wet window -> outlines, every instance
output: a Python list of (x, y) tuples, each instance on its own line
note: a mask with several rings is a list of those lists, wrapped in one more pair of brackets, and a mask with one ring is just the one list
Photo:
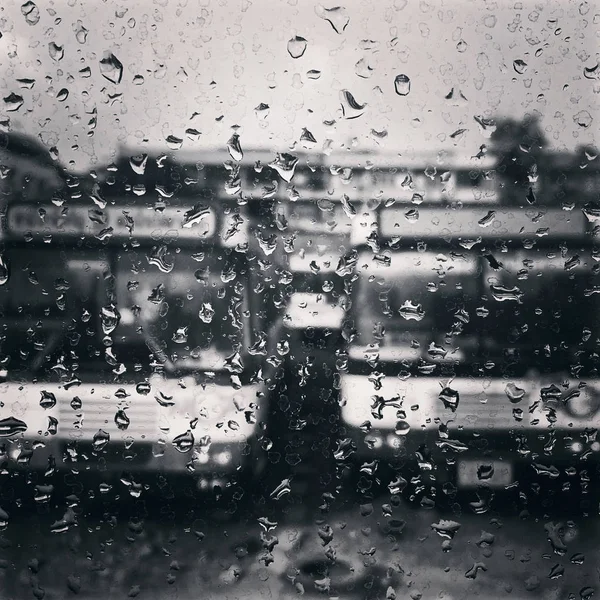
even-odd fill
[(600, 506), (600, 209), (598, 3), (524, 0), (345, 0), (338, 2), (243, 0), (18, 1), (0, 6), (0, 598), (344, 598), (360, 600), (491, 598), (590, 599), (600, 594), (597, 542)]

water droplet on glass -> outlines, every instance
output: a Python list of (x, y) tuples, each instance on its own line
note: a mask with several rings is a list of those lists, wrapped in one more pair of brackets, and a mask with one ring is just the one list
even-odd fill
[(115, 415), (114, 420), (115, 423), (120, 430), (125, 430), (129, 427), (130, 423), (130, 419), (129, 418), (123, 409), (119, 409)]
[(10, 270), (8, 260), (3, 256), (5, 255), (0, 254), (0, 286), (5, 285), (9, 281), (10, 275)]
[(459, 404), (460, 397), (459, 392), (449, 387), (444, 387), (439, 394), (439, 398), (442, 402), (445, 408), (449, 409), (453, 412), (456, 412)]
[(183, 228), (190, 228), (199, 223), (211, 214), (210, 208), (207, 205), (199, 203), (185, 213), (182, 225)]
[(583, 206), (582, 211), (586, 217), (590, 222), (596, 222), (600, 221), (600, 204), (594, 201), (590, 201)]
[(105, 335), (110, 335), (116, 328), (120, 322), (121, 316), (119, 312), (113, 304), (111, 304), (101, 308), (101, 318), (102, 328)]
[(282, 179), (289, 183), (293, 178), (298, 159), (297, 157), (287, 153), (278, 153), (276, 159), (269, 164), (269, 166), (276, 170)]
[(50, 42), (48, 46), (49, 50), (49, 54), (52, 59), (58, 62), (64, 57), (64, 47), (59, 45), (54, 42)]
[(511, 382), (505, 386), (505, 392), (510, 402), (515, 404), (520, 402), (524, 398), (525, 394), (525, 390), (519, 387), (515, 383)]
[(494, 220), (496, 216), (496, 212), (491, 210), (487, 212), (487, 214), (478, 221), (478, 225), (482, 227), (488, 227)]
[(285, 495), (291, 492), (291, 480), (286, 478), (282, 480), (280, 484), (271, 492), (270, 496), (276, 500), (280, 499)]
[(312, 80), (318, 80), (321, 76), (321, 71), (317, 70), (309, 70), (307, 73), (307, 77)]
[(168, 249), (166, 245), (162, 245), (153, 248), (147, 258), (148, 263), (152, 265), (157, 266), (160, 271), (164, 273), (169, 273), (173, 270), (174, 266), (174, 261), (169, 260), (168, 253)]
[(513, 67), (515, 71), (519, 74), (524, 74), (527, 69), (527, 65), (523, 60), (519, 59), (513, 61)]
[(260, 120), (265, 120), (268, 116), (270, 109), (269, 105), (264, 103), (260, 103), (260, 104), (256, 106), (254, 110), (255, 112), (256, 117)]
[(84, 27), (82, 22), (78, 19), (76, 27), (75, 32), (76, 39), (78, 43), (83, 44), (87, 41), (88, 30)]
[(303, 127), (302, 133), (300, 137), (300, 143), (304, 148), (309, 149), (313, 148), (317, 143), (317, 141), (312, 133), (307, 129)]
[(480, 132), (487, 138), (491, 137), (497, 127), (495, 121), (492, 119), (486, 118), (482, 116), (474, 116), (474, 119), (478, 124), (480, 128)]
[(340, 90), (340, 101), (344, 118), (349, 119), (354, 119), (359, 117), (364, 114), (367, 104), (361, 104), (357, 102), (352, 94), (347, 90)]
[(240, 142), (239, 135), (235, 132), (228, 141), (227, 146), (228, 151), (232, 159), (239, 162), (243, 159), (243, 153)]
[(169, 149), (174, 150), (178, 150), (182, 147), (183, 141), (183, 139), (171, 134), (165, 140), (167, 145)]
[(61, 102), (65, 101), (68, 97), (69, 96), (69, 92), (67, 88), (62, 88), (57, 94), (57, 100)]
[(149, 394), (151, 390), (151, 386), (149, 382), (145, 381), (141, 382), (136, 385), (136, 392), (141, 395), (147, 395)]
[(410, 92), (411, 86), (411, 82), (408, 76), (404, 74), (400, 74), (395, 77), (394, 84), (396, 93), (401, 96), (407, 96)]
[(144, 175), (147, 163), (148, 155), (146, 154), (135, 155), (130, 157), (129, 162), (131, 168), (135, 174), (140, 175)]
[(204, 302), (202, 305), (198, 315), (201, 320), (205, 323), (211, 323), (213, 319), (215, 312), (210, 302)]
[(407, 421), (403, 420), (399, 420), (396, 424), (394, 431), (396, 435), (404, 436), (408, 434), (409, 433), (411, 428), (409, 423)]
[(490, 285), (490, 289), (495, 300), (502, 302), (505, 301), (513, 301), (519, 303), (521, 303), (523, 292), (517, 287), (508, 288), (500, 285), (494, 285)]
[(188, 338), (188, 334), (189, 328), (186, 326), (179, 326), (173, 334), (172, 337), (173, 342), (179, 344), (183, 344), (187, 343)]
[(345, 8), (341, 6), (337, 6), (329, 9), (322, 6), (323, 5), (318, 5), (315, 9), (315, 13), (321, 18), (329, 22), (336, 33), (341, 34), (343, 33), (349, 23), (349, 17)]
[(370, 66), (365, 58), (361, 58), (355, 65), (355, 71), (356, 75), (364, 79), (371, 77), (374, 69)]
[(583, 128), (589, 128), (593, 122), (593, 118), (590, 113), (586, 110), (582, 110), (574, 115), (573, 119), (577, 125)]
[(414, 304), (409, 299), (403, 303), (402, 307), (398, 310), (399, 314), (406, 320), (410, 320), (421, 321), (425, 316), (425, 311), (420, 303)]
[(296, 59), (302, 57), (306, 50), (307, 46), (307, 40), (299, 36), (295, 36), (295, 37), (289, 40), (287, 46), (288, 52), (292, 58)]
[(110, 440), (110, 435), (104, 430), (100, 429), (93, 437), (92, 444), (94, 451), (98, 452), (105, 448), (108, 444)]
[(123, 70), (123, 65), (115, 55), (110, 53), (100, 60), (100, 72), (107, 80), (114, 84), (118, 84), (121, 82)]
[(11, 92), (8, 96), (4, 97), (3, 100), (5, 104), (5, 108), (7, 112), (15, 112), (23, 105), (24, 101), (23, 97), (13, 92)]
[(186, 453), (191, 451), (194, 446), (194, 437), (191, 431), (189, 430), (184, 433), (179, 435), (174, 438), (172, 443), (176, 450), (182, 453)]
[(41, 397), (39, 403), (41, 407), (45, 409), (49, 409), (53, 408), (56, 404), (57, 400), (55, 395), (51, 392), (42, 389), (41, 393)]
[(24, 422), (14, 417), (8, 417), (0, 420), (0, 437), (9, 437), (19, 433), (25, 432), (27, 429), (27, 424)]
[(338, 264), (335, 271), (338, 276), (343, 277), (347, 275), (351, 275), (355, 269), (358, 259), (358, 254), (356, 250), (351, 250), (346, 254), (340, 257)]
[(24, 3), (21, 7), (21, 11), (27, 23), (32, 26), (37, 24), (40, 19), (40, 15), (39, 10), (35, 3), (30, 1)]

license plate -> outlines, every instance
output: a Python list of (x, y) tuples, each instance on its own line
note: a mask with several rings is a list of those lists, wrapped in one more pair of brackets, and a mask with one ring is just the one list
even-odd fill
[(473, 460), (471, 461), (460, 461), (458, 465), (458, 483), (459, 487), (474, 487), (480, 485), (486, 485), (490, 487), (503, 487), (513, 483), (513, 468), (512, 464), (501, 461), (493, 460), (488, 461), (484, 460)]

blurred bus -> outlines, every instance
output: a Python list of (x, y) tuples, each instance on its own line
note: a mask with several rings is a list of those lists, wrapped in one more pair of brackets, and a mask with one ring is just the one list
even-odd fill
[(596, 216), (588, 211), (538, 207), (505, 208), (499, 201), (480, 206), (460, 204), (378, 205), (363, 222), (362, 240), (355, 236), (356, 266), (348, 320), (354, 336), (348, 347), (348, 364), (342, 376), (342, 418), (363, 472), (372, 474), (390, 463), (396, 471), (389, 488), (398, 493), (403, 490), (430, 506), (441, 489), (452, 497), (459, 490), (516, 490), (526, 505), (543, 485), (554, 486), (556, 494), (589, 491), (600, 455), (600, 382), (598, 378), (599, 313), (598, 250), (591, 230)]
[(275, 337), (269, 330), (269, 313), (255, 261), (249, 249), (247, 207), (239, 198), (220, 193), (217, 183), (224, 184), (220, 171), (187, 187), (179, 186), (186, 169), (163, 156), (134, 155), (113, 165), (96, 177), (71, 178), (66, 202), (12, 200), (8, 203), (4, 231), (4, 258), (10, 266), (10, 275), (0, 290), (2, 336), (0, 350), (4, 380), (0, 385), (3, 401), (0, 414), (5, 469), (40, 470), (48, 475), (65, 470), (78, 474), (98, 471), (119, 477), (132, 493), (138, 493), (141, 474), (189, 474), (203, 489), (247, 473), (256, 478), (266, 465), (266, 454), (261, 442), (270, 383), (276, 363)]

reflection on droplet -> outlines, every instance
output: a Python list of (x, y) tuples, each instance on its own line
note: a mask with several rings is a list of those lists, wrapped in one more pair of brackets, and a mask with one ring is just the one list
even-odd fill
[(394, 84), (395, 90), (398, 95), (402, 96), (406, 96), (410, 93), (411, 87), (411, 82), (408, 76), (404, 74), (400, 74), (395, 77)]
[(525, 390), (519, 387), (513, 382), (509, 382), (505, 388), (505, 392), (510, 402), (515, 404), (520, 402), (524, 398), (525, 394)]
[(243, 159), (243, 153), (240, 142), (238, 133), (234, 133), (228, 141), (227, 146), (228, 151), (232, 159), (239, 162)]
[(269, 164), (269, 166), (276, 170), (282, 179), (289, 183), (293, 178), (298, 159), (297, 157), (288, 153), (278, 153), (276, 159)]
[(14, 112), (18, 110), (23, 104), (24, 100), (22, 96), (13, 92), (11, 92), (8, 96), (4, 97), (3, 100), (5, 104), (5, 108), (7, 112)]
[(282, 480), (280, 484), (271, 492), (270, 496), (277, 500), (281, 499), (285, 495), (291, 492), (291, 480), (286, 478)]
[(196, 204), (193, 208), (187, 211), (184, 215), (182, 226), (184, 228), (190, 228), (199, 223), (205, 218), (211, 214), (210, 209), (207, 205), (203, 204)]
[(16, 418), (11, 416), (0, 420), (0, 437), (9, 437), (18, 433), (26, 432), (27, 428), (27, 424), (24, 422)]
[(173, 135), (168, 135), (165, 141), (170, 150), (177, 150), (181, 148), (183, 143), (183, 139), (175, 136)]
[(174, 266), (174, 261), (169, 260), (168, 253), (168, 249), (166, 245), (161, 245), (153, 248), (147, 258), (148, 263), (152, 265), (157, 266), (161, 272), (165, 273), (169, 273), (173, 270)]
[(288, 52), (292, 58), (296, 59), (302, 57), (306, 50), (307, 46), (307, 40), (299, 36), (295, 36), (295, 37), (289, 40), (287, 46)]
[(114, 84), (118, 84), (121, 82), (123, 70), (123, 65), (115, 55), (110, 53), (100, 60), (100, 72), (107, 80)]
[(0, 286), (5, 285), (9, 280), (10, 276), (10, 272), (8, 260), (3, 256), (5, 255), (0, 254)]
[(418, 303), (414, 304), (410, 300), (406, 300), (398, 311), (401, 316), (406, 320), (410, 320), (421, 321), (425, 316), (425, 312), (421, 304)]
[(110, 440), (110, 434), (101, 429), (93, 436), (92, 445), (94, 451), (98, 452), (105, 448), (108, 444)]
[(449, 387), (444, 387), (439, 394), (439, 398), (446, 409), (450, 409), (452, 412), (456, 412), (459, 404), (460, 397), (459, 392)]
[(184, 433), (179, 435), (174, 438), (172, 443), (176, 450), (182, 453), (186, 453), (191, 451), (194, 445), (194, 437), (191, 431), (189, 430)]
[(317, 141), (312, 133), (307, 129), (303, 128), (300, 140), (301, 143), (304, 148), (309, 149), (313, 148), (317, 143)]
[(355, 65), (355, 71), (356, 75), (364, 79), (371, 77), (374, 69), (370, 66), (365, 58), (361, 58)]
[(49, 50), (49, 54), (52, 59), (58, 62), (64, 57), (64, 47), (59, 45), (54, 42), (50, 42), (48, 46)]
[(354, 119), (360, 117), (365, 111), (367, 104), (361, 104), (357, 102), (352, 94), (347, 90), (341, 90), (340, 95), (340, 99), (344, 118), (349, 119)]
[(40, 15), (39, 10), (35, 3), (31, 1), (26, 1), (21, 7), (21, 11), (27, 23), (32, 26), (37, 24), (40, 19)]
[(120, 430), (125, 430), (129, 427), (130, 423), (130, 419), (129, 418), (123, 409), (119, 409), (115, 415), (114, 420), (115, 423)]
[(87, 36), (89, 32), (83, 25), (83, 24), (79, 19), (76, 26), (75, 33), (76, 39), (78, 43), (83, 44), (87, 41)]
[(319, 4), (315, 9), (316, 14), (321, 18), (329, 22), (336, 33), (342, 34), (348, 25), (350, 20), (346, 10), (343, 6), (338, 6), (331, 8), (326, 8)]
[(509, 288), (499, 285), (494, 285), (490, 285), (490, 289), (495, 300), (500, 302), (509, 301), (513, 301), (521, 304), (523, 293), (519, 288), (515, 287)]
[(518, 59), (513, 61), (513, 67), (515, 71), (519, 74), (524, 74), (527, 69), (527, 63), (520, 59)]
[(255, 112), (256, 117), (260, 120), (262, 120), (266, 119), (270, 111), (270, 109), (269, 105), (264, 103), (260, 103), (260, 104), (256, 106), (254, 110)]
[(41, 407), (45, 409), (49, 409), (53, 408), (56, 404), (56, 396), (51, 392), (42, 389), (41, 393), (41, 397), (39, 403)]

